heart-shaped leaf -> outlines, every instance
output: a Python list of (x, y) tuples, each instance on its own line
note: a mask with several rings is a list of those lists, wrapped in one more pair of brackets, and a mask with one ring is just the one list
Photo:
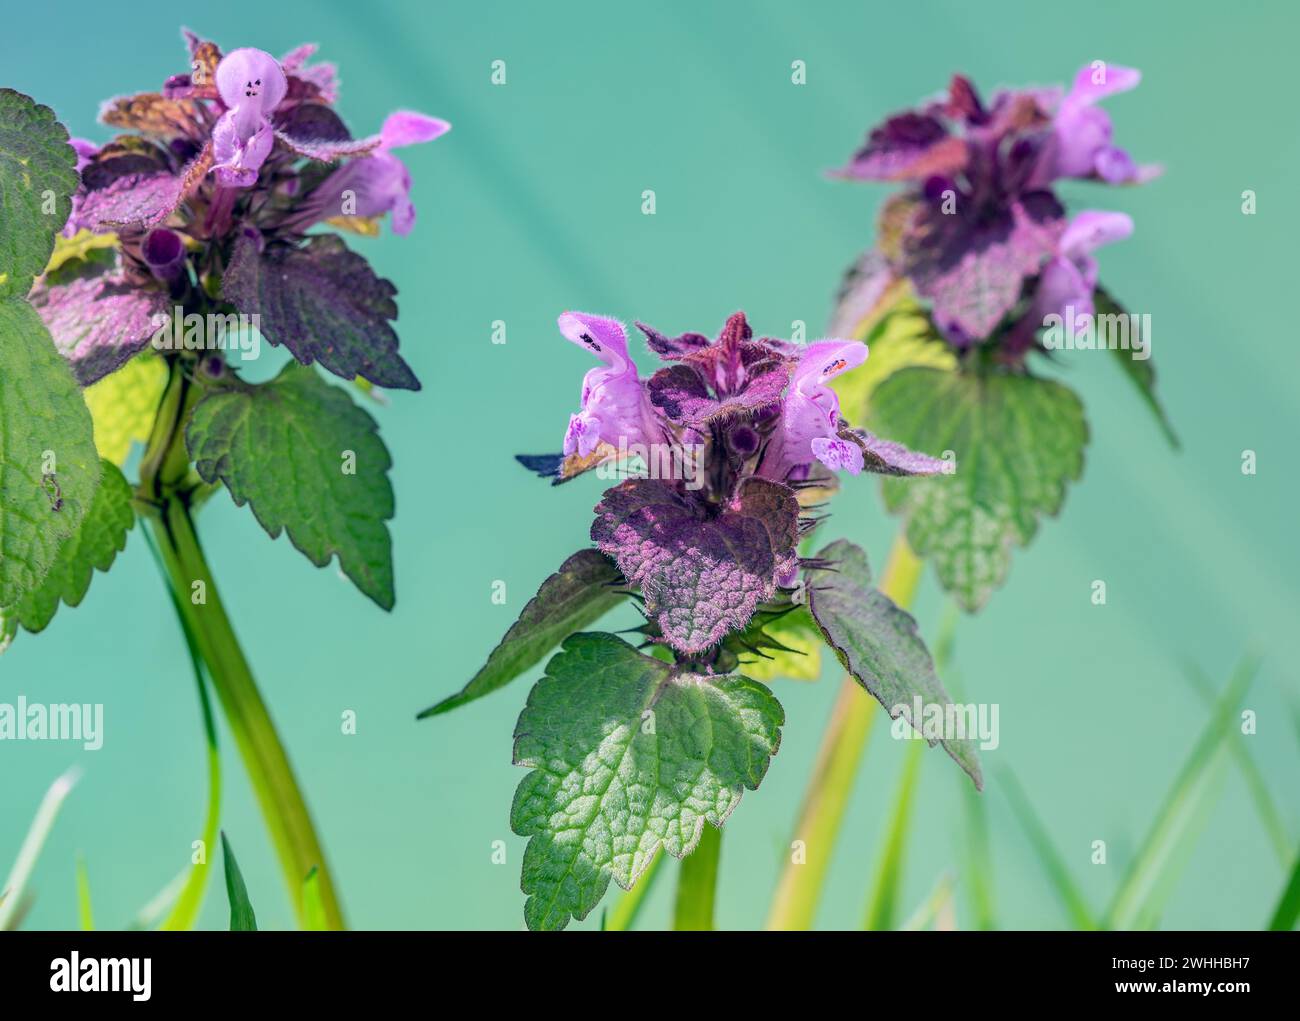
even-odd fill
[(785, 712), (765, 686), (741, 676), (705, 677), (679, 672), (661, 661), (643, 655), (614, 635), (583, 633), (568, 638), (532, 692), (515, 729), (515, 764), (533, 768), (516, 792), (510, 820), (515, 834), (530, 837), (521, 869), (526, 921), (530, 929), (562, 929), (572, 918), (583, 919), (605, 894), (611, 875), (621, 888), (629, 890), (662, 847), (679, 859), (694, 851), (706, 823), (720, 828), (747, 789), (757, 789), (778, 746)]

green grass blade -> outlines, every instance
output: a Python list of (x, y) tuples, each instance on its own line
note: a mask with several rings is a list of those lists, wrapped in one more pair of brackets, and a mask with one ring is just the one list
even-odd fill
[(303, 886), (304, 931), (326, 931), (330, 929), (321, 893), (319, 872), (317, 868), (313, 867), (305, 878)]
[(954, 883), (952, 873), (945, 872), (939, 877), (927, 898), (900, 928), (900, 931), (918, 931), (928, 929), (952, 905)]
[[(991, 847), (987, 806), (983, 795), (962, 781), (960, 796), (963, 808), (963, 830), (962, 851), (964, 862), (959, 877), (969, 896), (974, 929), (982, 931), (996, 930), (995, 903)], [(952, 653), (952, 639), (959, 613), (954, 602), (946, 603), (936, 647), (936, 662), (941, 656), (945, 665)], [(944, 676), (954, 702), (964, 701), (959, 674), (945, 670)]]
[(1271, 931), (1290, 931), (1295, 929), (1297, 921), (1300, 917), (1300, 854), (1298, 854), (1287, 885), (1283, 892), (1269, 925)]
[(249, 900), (245, 884), (229, 842), (224, 833), (220, 834), (224, 858), (226, 885), (231, 914), (230, 921), (230, 931), (257, 931), (255, 913)]
[(25, 889), (46, 840), (55, 822), (64, 801), (81, 776), (79, 767), (74, 766), (54, 781), (43, 797), (19, 851), (7, 880), (0, 889), (0, 932), (15, 927), (25, 905)]
[(1258, 661), (1250, 657), (1238, 667), (1216, 704), (1211, 717), (1175, 781), (1147, 837), (1138, 852), (1106, 915), (1107, 928), (1126, 929), (1148, 925), (1156, 919), (1181, 870), (1182, 858), (1190, 848), (1194, 834), (1212, 806), (1228, 757), (1227, 746), (1235, 728), (1235, 710), (1253, 682), (1258, 666)]
[(924, 740), (913, 740), (908, 742), (903, 768), (895, 796), (894, 807), (868, 902), (864, 925), (867, 930), (888, 930), (894, 927), (903, 878), (907, 842), (922, 754), (927, 745)]
[[(1283, 868), (1289, 867), (1296, 851), (1296, 847), (1269, 791), (1267, 783), (1252, 754), (1245, 737), (1235, 728), (1229, 738), (1229, 749), (1243, 777), (1265, 830)], [(1214, 709), (1216, 698), (1212, 682), (1197, 666), (1190, 664), (1185, 668), (1185, 675), (1209, 709)]]
[(620, 898), (612, 911), (607, 913), (603, 928), (609, 931), (626, 931), (632, 929), (660, 871), (665, 854), (660, 850), (645, 871), (631, 889)]
[(965, 832), (964, 836), (965, 866), (962, 877), (969, 891), (973, 915), (973, 928), (985, 932), (997, 929), (992, 881), (992, 864), (987, 807), (982, 795), (962, 783), (962, 795)]
[(675, 903), (673, 929), (679, 931), (711, 931), (714, 927), (714, 912), (722, 830), (706, 823), (703, 827), (701, 838), (694, 852), (682, 860)]
[(82, 931), (93, 931), (95, 926), (88, 874), (84, 858), (78, 854), (76, 865), (76, 877), (78, 904), (79, 922)]
[(150, 930), (155, 928), (174, 904), (191, 875), (192, 870), (188, 865), (180, 872), (160, 891), (139, 909), (127, 926), (129, 931)]
[(1053, 844), (1046, 828), (1032, 806), (1025, 792), (1009, 768), (1003, 767), (999, 772), (999, 779), (1014, 812), (1036, 853), (1039, 863), (1074, 927), (1080, 930), (1092, 930), (1098, 927), (1091, 910), (1081, 892), (1073, 880), (1066, 864)]

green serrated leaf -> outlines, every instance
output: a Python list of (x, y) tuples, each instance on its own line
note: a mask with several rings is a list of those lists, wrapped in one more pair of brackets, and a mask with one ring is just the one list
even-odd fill
[(223, 832), (221, 837), (224, 859), (224, 871), (230, 911), (230, 931), (256, 931), (257, 927), (255, 913), (248, 896), (246, 886), (229, 841)]
[[(916, 620), (873, 586), (866, 555), (857, 545), (839, 539), (818, 552), (815, 562), (827, 565), (806, 570), (809, 609), (827, 643), (835, 652), (841, 663), (888, 712), (893, 719), (903, 718), (919, 733), (923, 733), (932, 706), (939, 707), (956, 722), (967, 723), (964, 714), (946, 712), (952, 703), (937, 674), (930, 654), (917, 632)], [(965, 736), (946, 735), (936, 739), (979, 789), (983, 784), (975, 739)], [(918, 720), (915, 701), (919, 697), (923, 713)]]
[(664, 853), (657, 854), (630, 890), (621, 896), (611, 911), (607, 915), (602, 926), (603, 931), (625, 931), (633, 929), (657, 877), (663, 871)]
[(372, 417), (353, 403), (346, 390), (326, 384), (315, 371), (291, 362), (269, 384), (253, 385), (242, 383), (210, 392), (197, 403), (186, 431), (187, 447), (204, 482), (223, 481), (237, 505), (250, 504), (256, 518), (272, 538), (287, 530), (291, 543), (321, 568), (337, 553), (342, 569), (361, 591), (386, 610), (394, 604), (391, 540), (386, 523), (394, 514), (394, 496), (387, 474), (392, 462)]
[(839, 376), (830, 384), (840, 398), (840, 411), (850, 422), (861, 423), (869, 420), (871, 397), (877, 386), (896, 372), (908, 367), (925, 366), (948, 370), (956, 369), (958, 363), (951, 347), (936, 331), (927, 314), (912, 298), (904, 297), (869, 327), (861, 338), (868, 346), (869, 356), (863, 364)]
[(55, 238), (70, 214), (72, 194), (77, 187), (76, 154), (68, 142), (69, 134), (51, 109), (12, 89), (0, 87), (0, 298), (26, 296), (35, 277), (42, 272), (53, 250)]
[[(1143, 400), (1152, 412), (1171, 447), (1178, 449), (1180, 444), (1169, 420), (1155, 393), (1155, 370), (1148, 350), (1145, 359), (1135, 359), (1132, 351), (1116, 347), (1112, 348), (1124, 372), (1137, 388)], [(1099, 320), (1097, 326), (1098, 334), (1103, 336), (1100, 318), (1104, 316), (1127, 315), (1126, 311), (1103, 289), (1098, 288), (1094, 294), (1094, 311)], [(1151, 338), (1146, 338), (1149, 345)]]
[(556, 572), (547, 578), (489, 657), (487, 662), (462, 690), (418, 714), (421, 719), (444, 713), (500, 689), (536, 664), (564, 638), (591, 625), (626, 596), (615, 587), (623, 582), (623, 576), (611, 559), (596, 549), (585, 549), (569, 557)]
[(951, 450), (955, 456), (954, 473), (921, 480), (883, 479), (885, 506), (905, 519), (907, 538), (917, 554), (931, 561), (942, 584), (966, 611), (976, 612), (1006, 579), (1013, 545), (1027, 545), (1035, 535), (1041, 517), (1059, 513), (1069, 482), (1080, 478), (1088, 433), (1081, 402), (1071, 390), (1053, 381), (1002, 372), (982, 374), (919, 367), (900, 370), (878, 386), (872, 396), (872, 430), (914, 449), (937, 456)]
[(572, 918), (583, 919), (602, 898), (611, 876), (627, 891), (662, 847), (679, 859), (695, 850), (706, 824), (721, 827), (745, 790), (758, 787), (779, 744), (784, 712), (767, 688), (743, 676), (704, 677), (682, 672), (640, 653), (614, 635), (585, 633), (568, 638), (533, 690), (515, 729), (515, 763), (533, 769), (518, 786), (510, 818), (513, 831), (531, 838), (524, 854), (522, 888), (528, 896), (524, 916), (531, 929), (562, 929)]
[(108, 572), (118, 552), (124, 551), (128, 532), (134, 525), (131, 487), (116, 466), (106, 461), (102, 465), (101, 481), (78, 531), (60, 547), (54, 563), (40, 584), (26, 593), (11, 609), (18, 622), (30, 633), (40, 632), (50, 623), (61, 601), (71, 607), (78, 606), (87, 592), (95, 569)]
[(55, 561), (60, 545), (77, 531), (90, 505), (99, 479), (100, 461), (95, 452), (90, 414), (66, 362), (58, 354), (45, 327), (34, 310), (22, 299), (0, 300), (0, 606), (10, 606), (40, 583)]

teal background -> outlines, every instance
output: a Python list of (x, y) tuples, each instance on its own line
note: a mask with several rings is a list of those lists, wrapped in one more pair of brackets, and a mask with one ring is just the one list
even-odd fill
[[(1142, 68), (1142, 87), (1108, 102), (1120, 144), (1168, 173), (1143, 189), (1064, 188), (1070, 206), (1125, 209), (1137, 220), (1134, 237), (1101, 253), (1103, 281), (1134, 311), (1151, 313), (1160, 391), (1185, 445), (1175, 457), (1109, 356), (1080, 353), (1059, 371), (1085, 398), (1093, 435), (1084, 477), (980, 617), (960, 620), (956, 667), (966, 698), (1000, 704), (1002, 745), (984, 763), (1015, 769), (1082, 887), (1098, 907), (1113, 890), (1207, 717), (1181, 670), (1194, 662), (1220, 683), (1247, 649), (1265, 661), (1248, 703), (1259, 715), (1250, 743), (1294, 836), (1300, 832), (1297, 739), (1290, 712), (1300, 645), (1295, 473), (1297, 348), (1293, 318), (1297, 208), (1293, 52), (1298, 17), (1283, 2), (1242, 5), (1215, 16), (1205, 4), (833, 3), (253, 3), (230, 0), (182, 11), (176, 3), (9, 5), (0, 46), (0, 80), (52, 105), (74, 134), (107, 140), (94, 115), (103, 97), (153, 88), (186, 65), (179, 22), (221, 43), (283, 51), (309, 39), (342, 68), (341, 112), (357, 134), (375, 130), (390, 109), (412, 107), (453, 121), (449, 137), (404, 153), (420, 217), (412, 236), (354, 242), (400, 290), (402, 350), (426, 386), (375, 410), (395, 459), (397, 610), (383, 614), (330, 567), (319, 571), (220, 494), (199, 522), (223, 595), (309, 796), (353, 926), (369, 928), (519, 928), (521, 840), (509, 833), (511, 727), (528, 691), (524, 681), (448, 717), (416, 723), (414, 713), (465, 682), (545, 575), (585, 542), (598, 480), (551, 489), (512, 462), (512, 453), (556, 450), (589, 363), (553, 327), (569, 307), (712, 333), (739, 307), (763, 333), (787, 336), (794, 319), (823, 330), (842, 269), (872, 240), (874, 210), (890, 189), (826, 180), (876, 121), (967, 72), (980, 85), (1064, 82), (1093, 58)], [(139, 529), (113, 571), (39, 637), (22, 634), (0, 663), (0, 700), (104, 702), (108, 738), (97, 754), (59, 743), (0, 745), (0, 869), (7, 869), (45, 787), (73, 761), (86, 769), (39, 862), (30, 927), (75, 927), (74, 855), (85, 853), (99, 924), (119, 927), (187, 863), (203, 817), (205, 782), (200, 720), (183, 647)], [(725, 830), (718, 922), (729, 929), (761, 926), (839, 673), (829, 665), (820, 684), (777, 682), (788, 716), (783, 745), (761, 790), (747, 795)], [(1188, 857), (1163, 922), (1168, 927), (1259, 927), (1284, 881), (1235, 770)], [(903, 752), (878, 728), (860, 776), (818, 924), (858, 925)], [(901, 908), (906, 915), (959, 856), (961, 776), (937, 750), (926, 755)], [(985, 796), (991, 816), (998, 918), (1008, 928), (1066, 924), (995, 779)], [(223, 815), (263, 926), (289, 926), (288, 900), (236, 752), (224, 731), (227, 790)], [(894, 531), (872, 479), (848, 480), (827, 531), (859, 540), (882, 566)], [(927, 575), (915, 611), (932, 638), (944, 603)], [(205, 927), (227, 922), (218, 870), (202, 917)], [(672, 883), (660, 883), (645, 923), (667, 922)], [(1108, 841), (1109, 865), (1089, 864), (1094, 839)], [(490, 62), (507, 61), (508, 85), (490, 85)], [(1094, 578), (1108, 582), (1108, 605), (1089, 604)], [(1258, 475), (1241, 474), (1244, 448), (1258, 451)], [(657, 215), (641, 215), (641, 190), (656, 190)], [(1241, 214), (1242, 190), (1256, 190), (1258, 215)], [(807, 61), (807, 85), (790, 84), (794, 59)], [(491, 604), (493, 580), (508, 583), (508, 605)], [(358, 713), (359, 733), (339, 733), (345, 709)], [(492, 864), (492, 841), (506, 841), (508, 864)], [(506, 322), (508, 343), (491, 344), (492, 321)]]

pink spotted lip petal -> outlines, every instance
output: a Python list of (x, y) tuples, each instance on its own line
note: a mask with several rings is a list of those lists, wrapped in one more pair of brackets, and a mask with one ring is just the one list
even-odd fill
[(287, 80), (278, 62), (267, 52), (252, 48), (239, 48), (223, 57), (216, 71), (217, 90), (228, 109), (213, 128), (214, 173), (221, 186), (245, 189), (255, 185), (260, 169), (273, 148), (275, 137), (270, 118), (287, 93)]

